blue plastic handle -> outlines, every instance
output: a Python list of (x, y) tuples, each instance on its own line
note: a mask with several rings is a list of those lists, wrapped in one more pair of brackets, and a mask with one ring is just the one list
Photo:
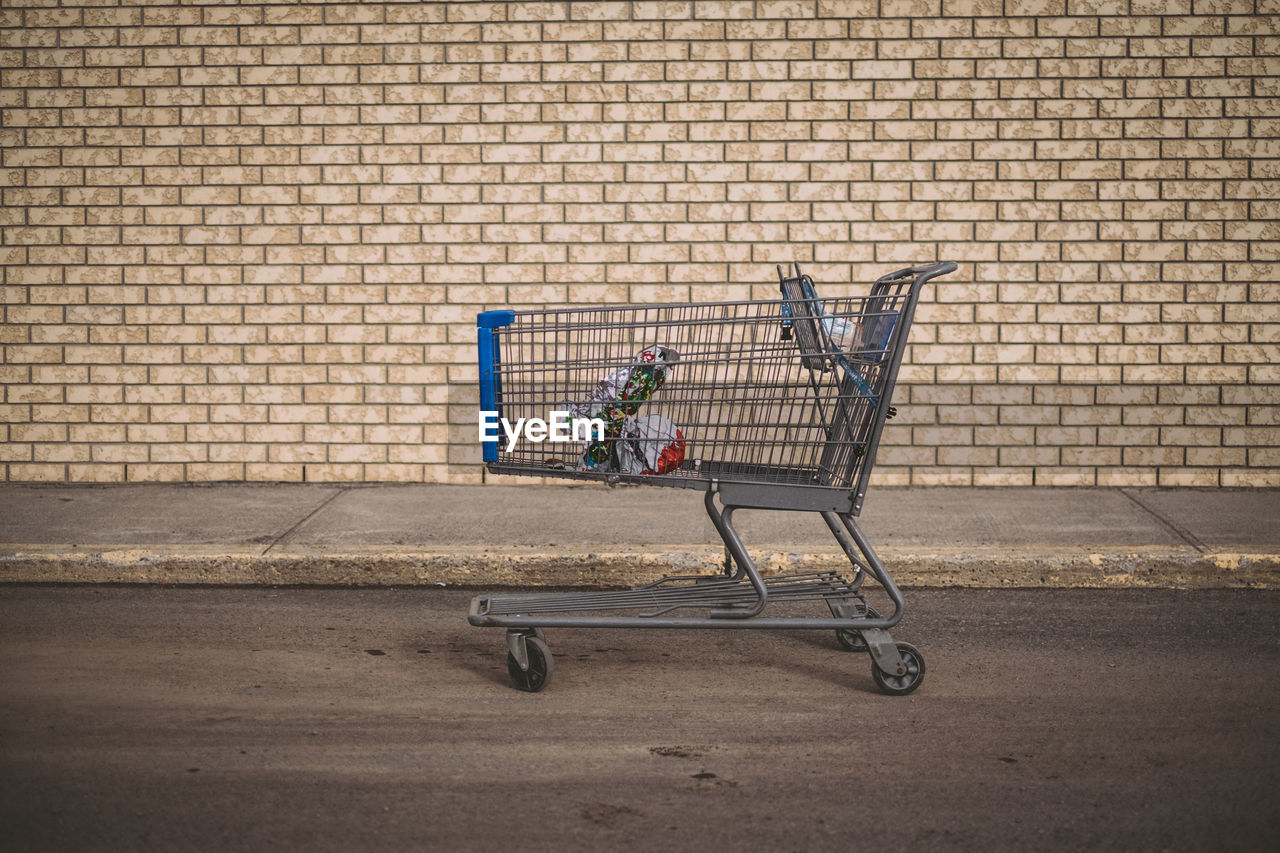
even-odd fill
[[(496, 411), (501, 418), (500, 396), (501, 392), (500, 370), (500, 351), (493, 329), (510, 325), (514, 320), (515, 312), (508, 310), (495, 310), (481, 313), (477, 316), (478, 340), (480, 411)], [(486, 463), (497, 461), (498, 453), (497, 437), (492, 440), (482, 442), (483, 459)]]

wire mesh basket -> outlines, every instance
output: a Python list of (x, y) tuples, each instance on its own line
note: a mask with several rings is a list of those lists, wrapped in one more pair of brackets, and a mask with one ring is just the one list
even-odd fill
[[(494, 472), (706, 489), (711, 482), (817, 488), (854, 494), (848, 509), (859, 511), (905, 342), (914, 305), (916, 273), (907, 271), (880, 279), (867, 296), (832, 300), (803, 294), (804, 277), (784, 280), (784, 300), (590, 308), (525, 312), (500, 311), (481, 314), (482, 384), (482, 410), (492, 412), (493, 439), (483, 444), (488, 468)], [(633, 424), (641, 417), (670, 423), (679, 433), (682, 446), (678, 463), (668, 457), (659, 470), (618, 464), (619, 453), (642, 459), (654, 439), (639, 435)], [(521, 432), (513, 441), (496, 426), (502, 417), (510, 424), (545, 422), (556, 412), (568, 415), (561, 422), (571, 441), (554, 441), (549, 434)], [(592, 416), (605, 421), (604, 436), (592, 443), (572, 434), (572, 420)], [(628, 383), (643, 390), (628, 397), (620, 392)], [(591, 455), (613, 464), (592, 464)]]

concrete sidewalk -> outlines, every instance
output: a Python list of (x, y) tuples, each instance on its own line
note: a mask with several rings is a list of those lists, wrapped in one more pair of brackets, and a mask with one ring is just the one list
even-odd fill
[[(647, 582), (665, 574), (716, 571), (724, 553), (697, 491), (595, 485), (376, 486), (219, 484), (215, 485), (0, 486), (0, 582), (230, 584), (518, 586), (618, 586)], [(914, 586), (1042, 587), (1047, 586), (1273, 587), (1280, 584), (1280, 491), (1224, 489), (878, 488), (869, 493), (860, 524), (900, 585)], [(774, 572), (848, 565), (819, 515), (743, 510), (734, 520), (762, 571)]]

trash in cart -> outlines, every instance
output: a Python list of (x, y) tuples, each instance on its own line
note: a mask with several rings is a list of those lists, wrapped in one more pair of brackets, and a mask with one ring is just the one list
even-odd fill
[[(549, 683), (554, 667), (544, 629), (574, 627), (832, 629), (841, 648), (869, 653), (873, 680), (886, 693), (903, 696), (917, 689), (925, 674), (924, 656), (914, 646), (894, 641), (888, 632), (903, 618), (904, 598), (856, 521), (862, 508), (883, 426), (894, 412), (890, 402), (923, 284), (957, 268), (944, 262), (903, 269), (878, 278), (863, 296), (820, 298), (810, 275), (780, 273), (781, 298), (772, 300), (485, 312), (478, 316), (482, 450), (489, 472), (702, 490), (706, 512), (727, 549), (723, 574), (667, 577), (645, 586), (613, 591), (498, 593), (474, 597), (468, 617), (472, 625), (507, 628), (508, 672), (521, 690), (539, 691)], [(848, 561), (848, 568), (766, 576), (757, 568), (732, 521), (739, 508), (820, 513)], [(546, 424), (550, 412), (552, 428), (520, 431), (519, 424)], [(820, 609), (816, 615), (798, 615), (806, 605)]]
[(575, 416), (601, 420), (604, 424), (602, 437), (588, 441), (579, 459), (578, 470), (605, 473), (620, 472), (633, 474), (656, 473), (663, 448), (657, 448), (657, 456), (648, 465), (647, 445), (666, 435), (669, 444), (683, 446), (676, 438), (676, 431), (662, 426), (671, 424), (659, 415), (660, 423), (638, 422), (635, 417), (642, 403), (648, 400), (666, 381), (679, 357), (677, 351), (656, 344), (641, 351), (630, 366), (619, 369), (600, 381), (589, 399), (571, 406), (568, 410)]
[(629, 419), (624, 426), (618, 444), (618, 469), (621, 473), (651, 475), (667, 473), (678, 468), (684, 459), (685, 445), (683, 435), (677, 427), (661, 415), (653, 414)]
[(679, 359), (679, 354), (671, 348), (656, 345), (645, 348), (637, 355), (632, 364), (611, 373), (599, 382), (589, 399), (571, 406), (569, 410), (576, 415), (588, 417), (620, 418), (635, 414), (640, 404), (651, 397), (662, 385)]

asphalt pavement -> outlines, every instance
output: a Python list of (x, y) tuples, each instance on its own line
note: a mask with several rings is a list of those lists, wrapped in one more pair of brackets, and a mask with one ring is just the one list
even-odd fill
[(1240, 589), (909, 589), (906, 617), (894, 637), (917, 645), (929, 663), (924, 683), (908, 697), (884, 696), (874, 688), (867, 654), (842, 651), (830, 631), (547, 631), (558, 664), (553, 683), (536, 695), (511, 688), (503, 632), (470, 627), (464, 617), (471, 592), (432, 588), (323, 589), (0, 584), (0, 844), (6, 851), (512, 850), (959, 851), (1273, 851), (1280, 846), (1280, 591)]

